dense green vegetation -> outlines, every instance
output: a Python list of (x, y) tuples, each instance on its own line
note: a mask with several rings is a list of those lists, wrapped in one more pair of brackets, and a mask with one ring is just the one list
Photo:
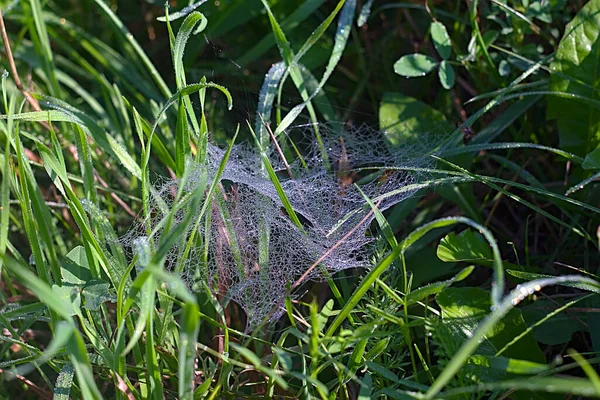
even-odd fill
[(0, 133), (0, 398), (216, 399), (220, 398), (425, 399), (536, 399), (600, 397), (600, 268), (600, 0), (381, 1), (267, 0), (161, 1), (149, 0), (2, 0), (2, 86)]

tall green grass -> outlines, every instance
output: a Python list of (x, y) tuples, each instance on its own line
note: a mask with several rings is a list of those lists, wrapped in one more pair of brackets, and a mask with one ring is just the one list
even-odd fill
[[(143, 3), (152, 20), (143, 22), (147, 32), (156, 32), (156, 39), (142, 39), (144, 30), (128, 31), (142, 21), (138, 11), (101, 0), (74, 2), (21, 1), (3, 12), (19, 76), (43, 110), (28, 102), (10, 74), (2, 77), (0, 220), (0, 396), (139, 399), (146, 398), (349, 398), (544, 398), (557, 394), (600, 398), (600, 381), (596, 372), (598, 345), (596, 309), (600, 285), (597, 274), (599, 209), (596, 200), (594, 156), (558, 148), (547, 136), (557, 133), (529, 120), (539, 112), (542, 96), (568, 97), (596, 109), (595, 93), (587, 96), (549, 89), (547, 79), (554, 52), (517, 54), (485, 33), (481, 11), (498, 19), (499, 11), (472, 2), (470, 8), (388, 3), (377, 8), (370, 0), (359, 10), (356, 0), (292, 2), (244, 2), (192, 4), (181, 13)], [(455, 62), (464, 87), (441, 95), (435, 106), (450, 115), (454, 102), (464, 108), (471, 85), (485, 102), (448, 133), (442, 145), (428, 149), (434, 168), (403, 167), (405, 171), (428, 177), (364, 202), (375, 218), (370, 231), (375, 240), (371, 269), (326, 276), (327, 285), (289, 282), (286, 290), (302, 289), (306, 294), (277, 305), (286, 312), (277, 324), (266, 321), (252, 332), (244, 331), (240, 309), (205, 282), (191, 286), (181, 277), (189, 256), (208, 256), (208, 238), (201, 236), (213, 215), (222, 219), (239, 268), (244, 269), (235, 230), (228, 223), (225, 189), (219, 181), (237, 138), (246, 136), (262, 155), (261, 173), (270, 179), (290, 220), (302, 230), (303, 225), (267, 155), (275, 140), (304, 167), (302, 150), (286, 132), (301, 121), (312, 123), (321, 158), (333, 170), (338, 160), (329, 160), (322, 136), (331, 132), (323, 124), (362, 107), (371, 111), (354, 114), (357, 122), (372, 116), (391, 84), (407, 85), (393, 90), (417, 93), (415, 81), (388, 80), (390, 42), (405, 26), (390, 27), (387, 13), (405, 20), (415, 36), (435, 18), (449, 25), (455, 48), (476, 48)], [(209, 52), (207, 41), (232, 40), (236, 60), (253, 79), (256, 108), (244, 122), (229, 113), (243, 93), (226, 85), (233, 72), (219, 60), (198, 60)], [(206, 163), (208, 142), (227, 130), (227, 150), (212, 181), (203, 175), (194, 191), (181, 190), (191, 173), (190, 163)], [(517, 214), (527, 226), (525, 250), (512, 252), (511, 230), (492, 217), (502, 202), (510, 202), (503, 215)], [(573, 337), (552, 346), (534, 335), (561, 316), (579, 324)], [(154, 211), (150, 205), (157, 175), (180, 180), (172, 205)], [(405, 107), (395, 117), (415, 131), (426, 124), (423, 103), (407, 96)], [(520, 11), (497, 5), (513, 16), (511, 28), (553, 38)], [(554, 254), (530, 256), (529, 217), (540, 237), (551, 237)], [(526, 165), (526, 157), (577, 170), (564, 189), (553, 184), (562, 171)], [(131, 224), (142, 223), (145, 236), (131, 244), (136, 256), (129, 255), (119, 239)], [(524, 318), (542, 295), (554, 301), (555, 308), (536, 321)], [(376, 207), (379, 201), (404, 192), (419, 194), (384, 213)], [(509, 76), (498, 71), (499, 53), (523, 68)], [(262, 224), (260, 263), (268, 259), (270, 233)], [(172, 270), (165, 269), (166, 258), (177, 243), (180, 254)], [(566, 259), (579, 262), (566, 273), (552, 266)], [(353, 171), (358, 174), (386, 176), (379, 166)], [(463, 144), (464, 130), (480, 129), (471, 144)], [(475, 286), (486, 288), (484, 300), (466, 294)], [(532, 351), (518, 353), (524, 343), (534, 344)], [(382, 61), (384, 80), (373, 72)], [(527, 44), (511, 36), (516, 50)], [(160, 210), (159, 227), (149, 223)], [(456, 296), (449, 306), (441, 295)], [(168, 68), (152, 63), (167, 58)], [(579, 301), (588, 308), (571, 311)], [(353, 215), (342, 216), (339, 226)]]

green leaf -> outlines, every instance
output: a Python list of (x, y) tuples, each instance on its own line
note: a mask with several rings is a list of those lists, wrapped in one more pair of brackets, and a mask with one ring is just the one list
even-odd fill
[(471, 229), (467, 229), (457, 235), (453, 231), (447, 235), (441, 240), (437, 250), (437, 254), (440, 259), (445, 262), (456, 262), (463, 261), (473, 263), (481, 263), (487, 266), (491, 266), (493, 262), (493, 255), (489, 245), (481, 234), (477, 233)]
[(61, 299), (65, 305), (63, 309), (64, 313), (66, 313), (70, 316), (79, 315), (81, 314), (81, 295), (80, 288), (75, 286), (63, 286), (53, 285), (52, 290), (57, 298)]
[[(550, 68), (552, 72), (550, 90), (555, 91), (566, 92), (596, 100), (600, 99), (600, 41), (598, 40), (600, 32), (600, 0), (592, 0), (586, 4), (566, 27), (564, 36), (561, 40)], [(592, 105), (579, 101), (575, 102), (568, 98), (552, 96), (548, 98), (548, 117), (558, 119), (560, 147), (568, 151), (581, 155), (588, 154), (598, 147), (600, 143), (600, 111)]]
[(85, 249), (81, 246), (77, 246), (66, 255), (61, 264), (62, 284), (75, 285), (81, 285), (85, 284), (92, 279), (92, 275), (90, 271)]
[(57, 378), (54, 389), (54, 393), (53, 400), (69, 400), (71, 388), (73, 386), (74, 370), (73, 365), (69, 363), (65, 364)]
[(85, 301), (84, 308), (91, 310), (98, 310), (101, 304), (107, 301), (115, 301), (115, 297), (110, 294), (109, 289), (110, 286), (109, 283), (101, 280), (92, 280), (83, 288), (82, 293)]
[(440, 67), (438, 71), (438, 75), (440, 82), (445, 89), (450, 89), (454, 86), (455, 80), (455, 73), (454, 69), (451, 64), (444, 60), (441, 62)]
[(593, 151), (586, 155), (584, 160), (582, 164), (583, 169), (598, 170), (600, 169), (600, 148), (597, 148), (597, 149)]
[(279, 362), (284, 370), (289, 371), (291, 371), (293, 367), (293, 362), (292, 358), (288, 352), (283, 349), (279, 347), (273, 347), (272, 349), (275, 354), (277, 355)]
[(367, 372), (360, 382), (360, 389), (359, 394), (357, 400), (367, 400), (372, 398), (372, 381), (371, 374)]
[(469, 358), (469, 363), (471, 363), (499, 370), (507, 373), (518, 374), (538, 374), (549, 370), (550, 367), (546, 364), (511, 358), (479, 355), (475, 355)]
[(447, 31), (445, 26), (441, 23), (436, 21), (431, 24), (430, 30), (432, 39), (435, 47), (440, 57), (446, 60), (450, 57), (451, 53), (451, 42)]
[[(533, 335), (538, 342), (549, 345), (555, 345), (568, 343), (575, 332), (588, 330), (574, 315), (560, 312), (547, 320), (533, 330)], [(561, 305), (556, 304), (557, 299), (552, 302), (548, 300), (539, 300), (521, 309), (523, 317), (528, 325), (532, 325), (548, 315)]]
[[(436, 300), (441, 309), (443, 323), (453, 335), (446, 349), (447, 354), (453, 355), (460, 345), (472, 335), (478, 327), (481, 320), (490, 313), (491, 305), (489, 292), (482, 289), (469, 287), (465, 288), (454, 288), (450, 287), (437, 295)], [(477, 351), (478, 354), (493, 356), (515, 337), (522, 333), (527, 328), (519, 309), (511, 309), (500, 323), (495, 325), (485, 336)], [(545, 362), (545, 357), (534, 338), (530, 333), (508, 348), (503, 354), (508, 357), (542, 363)]]
[(460, 271), (457, 275), (450, 279), (445, 281), (436, 282), (426, 285), (415, 290), (410, 292), (406, 297), (406, 305), (410, 305), (422, 300), (432, 295), (439, 293), (454, 283), (461, 281), (465, 279), (471, 274), (474, 269), (474, 266), (469, 266)]
[(411, 54), (401, 57), (394, 65), (394, 71), (398, 74), (405, 77), (421, 77), (432, 71), (438, 64), (436, 60), (431, 57), (421, 54)]
[(417, 143), (422, 142), (424, 134), (430, 134), (430, 137), (439, 134), (453, 131), (453, 126), (447, 122), (443, 114), (424, 103), (416, 99), (397, 92), (386, 92), (383, 96), (380, 106), (379, 113), (379, 122), (381, 130), (385, 132), (386, 140), (393, 151), (407, 142)]

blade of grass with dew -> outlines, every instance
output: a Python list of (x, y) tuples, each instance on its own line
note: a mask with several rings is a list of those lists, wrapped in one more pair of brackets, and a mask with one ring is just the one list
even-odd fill
[[(535, 88), (539, 87), (543, 87), (548, 88), (549, 79), (542, 79), (537, 81), (521, 84), (516, 85), (512, 87), (510, 91), (505, 93), (506, 94), (525, 89)], [(503, 91), (503, 89), (499, 89), (478, 95), (477, 95), (464, 102), (464, 105), (466, 105), (482, 99), (491, 98)]]
[(528, 96), (513, 103), (500, 115), (482, 128), (473, 139), (471, 145), (491, 142), (503, 132), (507, 129), (512, 126), (515, 121), (521, 116), (525, 114), (530, 108), (543, 98), (542, 96)]
[[(495, 356), (499, 356), (505, 352), (509, 348), (531, 332), (537, 327), (541, 325), (546, 321), (575, 304), (581, 301), (592, 297), (594, 294), (589, 294), (566, 303), (560, 307), (557, 308), (530, 326), (527, 327), (522, 333), (515, 337), (502, 348), (498, 350), (495, 354)], [(588, 287), (593, 288), (593, 292), (598, 290), (588, 285)], [(506, 273), (510, 274), (509, 269)], [(583, 283), (582, 286), (586, 286)]]
[[(177, 89), (179, 90), (187, 85), (185, 75), (185, 71), (183, 63), (183, 56), (185, 48), (190, 36), (195, 29), (196, 25), (200, 24), (198, 28), (201, 29), (206, 26), (206, 18), (202, 13), (196, 12), (192, 12), (185, 19), (178, 32), (172, 47), (172, 55)], [(196, 135), (198, 136), (202, 133), (199, 125), (193, 108), (190, 100), (189, 95), (183, 96), (183, 101)], [(169, 29), (170, 37), (172, 36), (170, 24), (167, 18), (167, 24)], [(199, 140), (203, 140), (201, 137)]]
[(542, 68), (543, 64), (549, 60), (552, 56), (547, 56), (535, 63), (534, 63), (525, 71), (508, 85), (483, 107), (478, 110), (474, 113), (456, 129), (449, 135), (449, 139), (438, 148), (443, 148), (452, 143), (462, 136), (462, 130), (470, 127), (486, 113), (499, 104), (504, 100), (504, 96), (515, 86), (519, 84), (538, 70)]
[(565, 192), (565, 196), (568, 196), (580, 190), (581, 190), (589, 184), (596, 181), (600, 179), (600, 172), (599, 172), (595, 174), (586, 179), (571, 187)]
[(547, 286), (552, 286), (561, 283), (572, 282), (587, 283), (593, 286), (600, 287), (599, 283), (589, 278), (580, 276), (564, 276), (531, 281), (521, 285), (509, 293), (479, 325), (474, 334), (463, 344), (441, 372), (424, 396), (427, 400), (435, 398), (456, 374), (477, 348), (484, 337), (508, 312), (518, 304), (524, 293), (526, 294), (538, 291)]
[(280, 62), (272, 65), (265, 76), (263, 83), (260, 90), (255, 122), (255, 132), (257, 132), (261, 147), (265, 149), (270, 145), (271, 139), (264, 121), (271, 121), (271, 115), (272, 107), (275, 97), (276, 92), (282, 77), (285, 70), (285, 62)]
[(91, 150), (88, 142), (87, 142), (85, 134), (79, 125), (75, 125), (75, 138), (80, 168), (82, 175), (85, 198), (92, 202), (94, 204), (98, 204), (98, 194), (94, 184), (95, 180), (94, 173), (94, 168), (92, 162)]
[(0, 277), (2, 274), (2, 269), (8, 241), (10, 210), (10, 178), (12, 171), (10, 167), (11, 153), (11, 133), (12, 127), (10, 127), (4, 131), (5, 137), (4, 156), (1, 174), (2, 174), (2, 181), (0, 184)]
[(486, 228), (467, 218), (461, 217), (448, 217), (450, 218), (439, 219), (424, 225), (412, 232), (402, 241), (364, 277), (360, 284), (342, 309), (331, 324), (325, 335), (327, 337), (332, 337), (335, 332), (364, 296), (375, 281), (393, 262), (393, 261), (427, 233), (435, 229), (451, 226), (460, 223), (465, 224), (474, 228), (481, 232), (492, 248), (494, 256), (494, 273), (492, 293), (492, 304), (498, 304), (498, 300), (503, 294), (503, 289), (504, 285), (502, 260), (495, 240), (491, 234)]
[(166, 15), (165, 17), (157, 17), (157, 20), (163, 22), (170, 21), (174, 21), (181, 18), (185, 17), (201, 5), (205, 3), (208, 0), (202, 0), (195, 3), (190, 4), (187, 6), (181, 9), (181, 10), (169, 15), (167, 19)]
[(153, 126), (151, 131), (151, 135), (153, 134), (157, 127), (161, 118), (166, 111), (168, 109), (179, 100), (179, 97), (188, 95), (206, 88), (214, 88), (220, 90), (226, 97), (228, 101), (228, 110), (231, 110), (233, 107), (233, 100), (228, 90), (224, 87), (220, 85), (210, 82), (201, 82), (194, 84), (190, 84), (178, 90), (174, 95), (170, 97), (167, 101), (162, 107), (156, 116), (156, 121)]
[(357, 25), (358, 27), (362, 27), (367, 21), (371, 13), (371, 8), (374, 1), (375, 0), (367, 0), (363, 5), (359, 13), (359, 16), (357, 21)]
[(299, 63), (298, 67), (303, 78), (306, 88), (309, 93), (316, 93), (314, 99), (315, 105), (320, 112), (325, 121), (330, 122), (341, 121), (342, 119), (333, 106), (324, 90), (319, 90), (319, 82), (309, 69), (304, 65)]
[[(70, 122), (78, 125), (107, 153), (116, 158), (134, 177), (141, 178), (140, 169), (135, 161), (122, 145), (100, 127), (89, 117), (85, 114), (63, 103), (59, 104), (56, 103), (57, 99), (53, 99), (54, 103), (46, 103), (50, 106), (57, 108), (58, 110), (21, 113), (14, 116), (16, 120), (31, 121)], [(3, 115), (0, 118), (4, 119), (7, 117)]]
[(176, 173), (179, 178), (184, 172), (186, 160), (191, 153), (190, 140), (190, 136), (187, 123), (186, 110), (183, 97), (180, 97), (179, 101), (178, 114), (176, 129), (176, 146), (175, 151), (176, 167)]
[(475, 153), (486, 150), (524, 149), (534, 149), (549, 152), (560, 156), (568, 160), (578, 164), (583, 163), (583, 158), (571, 153), (555, 148), (548, 146), (540, 145), (533, 143), (505, 142), (495, 142), (497, 143), (475, 144), (467, 145), (463, 147), (446, 149), (441, 151), (439, 155), (442, 156), (452, 156), (471, 152)]
[[(304, 102), (294, 107), (283, 119), (278, 125), (274, 133), (276, 136), (289, 127), (292, 123), (309, 103), (323, 87), (333, 72), (342, 55), (349, 37), (354, 16), (356, 4), (356, 0), (347, 0), (338, 4), (344, 3), (340, 15), (337, 28), (332, 52), (324, 73), (317, 90), (310, 95)], [(304, 55), (302, 51), (306, 45), (307, 50), (312, 46), (311, 40), (317, 40), (311, 36), (305, 45), (301, 50), (296, 57)], [(285, 81), (285, 74), (282, 80)]]
[[(488, 177), (472, 173), (458, 166), (443, 159), (433, 156), (438, 160), (456, 169), (460, 172), (472, 177), (476, 180), (482, 182), (495, 190), (516, 201), (523, 204), (548, 218), (590, 241), (594, 242), (593, 238), (581, 227), (571, 226), (560, 219), (541, 209), (532, 203), (524, 199), (517, 195), (510, 192), (495, 184), (494, 182), (498, 182), (506, 185), (524, 189), (524, 190), (544, 195), (556, 199), (560, 199), (570, 203), (579, 203), (578, 205), (595, 212), (599, 214), (600, 210), (596, 208), (561, 195), (535, 187), (497, 178)], [(572, 221), (577, 225), (579, 225), (576, 221)]]
[[(56, 235), (52, 221), (51, 214), (45, 202), (30, 166), (25, 156), (23, 146), (19, 134), (18, 127), (15, 127), (13, 138), (18, 162), (17, 165), (20, 172), (16, 175), (19, 177), (20, 189), (20, 203), (27, 235), (32, 251), (38, 276), (42, 277), (46, 283), (61, 282), (61, 274), (54, 243), (52, 238)], [(46, 253), (49, 269), (46, 266), (43, 254)]]
[(481, 383), (477, 385), (463, 387), (454, 389), (450, 389), (441, 393), (439, 398), (459, 398), (467, 394), (473, 394), (479, 396), (488, 391), (493, 392), (511, 390), (522, 390), (531, 392), (556, 393), (573, 396), (592, 397), (600, 397), (594, 385), (590, 380), (574, 377), (570, 378), (562, 377), (529, 377), (526, 379), (511, 379), (499, 382)]
[[(397, 194), (417, 189), (436, 186), (448, 180), (447, 183), (479, 181), (486, 184), (490, 184), (497, 183), (514, 187), (546, 197), (554, 198), (595, 213), (600, 213), (600, 209), (588, 204), (569, 197), (528, 185), (499, 178), (475, 174), (463, 169), (458, 166), (438, 157), (432, 156), (443, 162), (454, 167), (457, 171), (442, 170), (405, 167), (389, 167), (390, 170), (396, 170), (417, 171), (449, 175), (456, 179), (446, 178), (433, 180), (422, 183), (408, 185), (402, 188), (390, 191), (377, 197), (372, 201), (378, 201)], [(461, 175), (463, 179), (458, 179)]]
[(199, 310), (193, 297), (193, 303), (188, 302), (184, 305), (180, 331), (179, 356), (179, 373), (178, 371), (179, 384), (178, 391), (180, 399), (187, 400), (193, 400), (195, 367), (196, 353), (196, 343), (200, 325), (195, 313)]
[[(287, 76), (291, 76), (292, 80), (299, 91), (308, 111), (312, 122), (316, 126), (318, 122), (311, 100), (300, 72), (297, 65), (301, 57), (318, 39), (325, 31), (339, 11), (345, 0), (341, 0), (330, 15), (313, 33), (301, 48), (300, 52), (302, 53), (300, 57), (295, 56), (289, 42), (280, 26), (272, 13), (270, 8), (265, 0), (261, 0), (264, 6), (267, 11), (275, 39), (283, 59), (287, 66), (286, 70), (279, 86), (277, 116), (277, 121), (279, 126), (281, 119), (280, 115), (281, 105), (281, 95), (283, 84)], [(320, 144), (321, 153), (325, 160), (327, 160), (327, 154), (324, 149), (317, 129), (315, 132), (317, 140)], [(281, 131), (275, 133), (276, 138)]]

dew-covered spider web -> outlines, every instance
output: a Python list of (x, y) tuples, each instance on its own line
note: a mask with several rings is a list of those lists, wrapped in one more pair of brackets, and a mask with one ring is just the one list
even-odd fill
[[(266, 154), (278, 176), (282, 188), (301, 224), (295, 224), (283, 204), (281, 195), (268, 175), (256, 146), (245, 144), (235, 145), (219, 181), (219, 188), (213, 197), (211, 207), (198, 221), (195, 245), (184, 260), (182, 254), (193, 225), (168, 255), (165, 266), (170, 269), (178, 268), (189, 287), (196, 291), (208, 287), (218, 298), (233, 300), (246, 312), (248, 329), (252, 329), (266, 319), (273, 320), (280, 317), (286, 295), (296, 296), (299, 285), (310, 280), (321, 280), (344, 269), (370, 266), (372, 236), (368, 233), (373, 216), (365, 195), (383, 211), (415, 194), (418, 184), (427, 178), (427, 174), (418, 170), (432, 166), (431, 150), (437, 143), (429, 143), (427, 136), (401, 147), (390, 149), (383, 133), (365, 126), (349, 129), (337, 124), (318, 125), (321, 144), (317, 144), (313, 124), (292, 127), (280, 137), (281, 149), (271, 146)], [(157, 182), (151, 200), (152, 208), (150, 225), (154, 231), (153, 240), (158, 243), (163, 232), (159, 225), (173, 205), (176, 192), (191, 193), (199, 185), (214, 180), (226, 150), (211, 144), (208, 148), (206, 163), (188, 162), (188, 175), (184, 183), (174, 180)], [(125, 241), (134, 242), (147, 233), (141, 225), (130, 232)], [(185, 213), (194, 213), (194, 222), (201, 211), (184, 208), (176, 214), (175, 223), (181, 222)]]

